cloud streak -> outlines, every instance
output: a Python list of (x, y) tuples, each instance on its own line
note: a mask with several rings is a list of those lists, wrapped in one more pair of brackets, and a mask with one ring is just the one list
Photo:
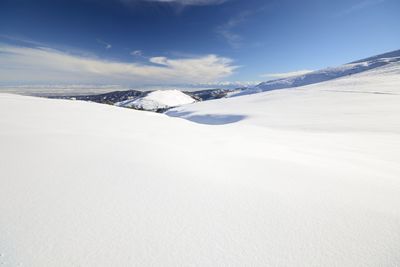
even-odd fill
[(97, 42), (105, 46), (105, 50), (106, 48), (107, 50), (112, 48), (112, 45), (100, 39), (96, 39)]
[(239, 26), (241, 24), (253, 13), (249, 11), (245, 11), (230, 19), (224, 24), (221, 25), (216, 28), (216, 33), (223, 37), (231, 47), (236, 49), (241, 47), (243, 39), (242, 36), (235, 32), (235, 28)]
[(373, 6), (377, 5), (384, 2), (386, 0), (364, 0), (344, 10), (343, 10), (336, 15), (339, 16), (347, 15), (360, 10)]
[(68, 54), (61, 51), (44, 47), (24, 47), (0, 44), (0, 79), (3, 83), (24, 83), (37, 82), (46, 83), (61, 82), (66, 83), (70, 82), (77, 83), (93, 83), (138, 84), (171, 84), (188, 83), (211, 82), (218, 81), (231, 75), (237, 67), (233, 63), (231, 59), (217, 56), (212, 54), (199, 57), (175, 59), (163, 57), (151, 57), (147, 63), (131, 63), (111, 61)]
[(312, 72), (312, 70), (299, 70), (297, 71), (281, 73), (269, 73), (260, 75), (260, 77), (272, 79), (279, 79), (291, 77), (295, 76), (302, 75)]
[(137, 57), (139, 57), (143, 56), (143, 54), (142, 50), (135, 50), (131, 52), (130, 55)]
[(221, 4), (228, 1), (229, 0), (118, 0), (126, 4), (128, 4), (138, 2), (156, 2), (161, 3), (178, 4), (184, 6), (199, 6), (212, 5), (216, 5)]

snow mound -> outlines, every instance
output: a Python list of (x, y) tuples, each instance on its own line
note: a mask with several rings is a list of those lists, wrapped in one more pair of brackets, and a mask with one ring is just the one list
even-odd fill
[(312, 72), (306, 74), (264, 82), (252, 88), (247, 89), (235, 94), (230, 94), (231, 97), (251, 94), (274, 90), (297, 87), (313, 84), (338, 78), (366, 71), (392, 63), (400, 61), (400, 50), (399, 50), (384, 54), (336, 67), (332, 67)]
[(196, 102), (196, 100), (190, 96), (178, 90), (160, 90), (151, 92), (145, 96), (136, 99), (132, 99), (116, 103), (116, 106), (132, 108), (137, 109), (150, 111), (154, 111), (166, 109), (173, 107), (189, 104)]

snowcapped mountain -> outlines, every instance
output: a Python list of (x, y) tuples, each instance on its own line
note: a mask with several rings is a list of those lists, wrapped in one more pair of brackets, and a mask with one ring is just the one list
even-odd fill
[(160, 90), (154, 91), (149, 93), (145, 96), (134, 99), (129, 99), (125, 101), (115, 103), (116, 106), (123, 107), (132, 108), (140, 110), (155, 111), (160, 111), (165, 110), (169, 108), (179, 106), (196, 102), (196, 100), (190, 96), (181, 91), (177, 90)]
[(296, 87), (322, 82), (358, 73), (376, 68), (395, 62), (400, 61), (400, 49), (392, 52), (387, 53), (354, 62), (337, 67), (332, 67), (316, 71), (301, 75), (264, 82), (252, 88), (246, 89), (238, 93), (231, 94), (230, 96), (236, 96), (245, 95), (263, 92), (272, 90)]

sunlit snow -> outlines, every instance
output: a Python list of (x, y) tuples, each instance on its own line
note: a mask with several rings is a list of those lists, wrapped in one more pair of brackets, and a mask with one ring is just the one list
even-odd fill
[(400, 63), (392, 63), (382, 67), (334, 80), (297, 88), (185, 105), (168, 112), (171, 116), (79, 101), (56, 100), (0, 94), (0, 264), (7, 266), (397, 266), (400, 262)]

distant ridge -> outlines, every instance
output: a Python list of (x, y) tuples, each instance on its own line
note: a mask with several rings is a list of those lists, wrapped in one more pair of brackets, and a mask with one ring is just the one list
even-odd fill
[(348, 63), (349, 64), (359, 63), (362, 62), (366, 61), (370, 61), (382, 58), (389, 58), (400, 57), (400, 49), (398, 50), (397, 50), (385, 53), (370, 57), (363, 59)]
[(232, 97), (257, 93), (274, 90), (281, 89), (293, 88), (326, 81), (338, 78), (345, 76), (359, 73), (387, 65), (388, 64), (400, 61), (400, 50), (394, 51), (374, 56), (336, 67), (331, 67), (301, 75), (273, 80), (263, 82), (254, 87), (246, 89), (234, 94), (230, 95)]

